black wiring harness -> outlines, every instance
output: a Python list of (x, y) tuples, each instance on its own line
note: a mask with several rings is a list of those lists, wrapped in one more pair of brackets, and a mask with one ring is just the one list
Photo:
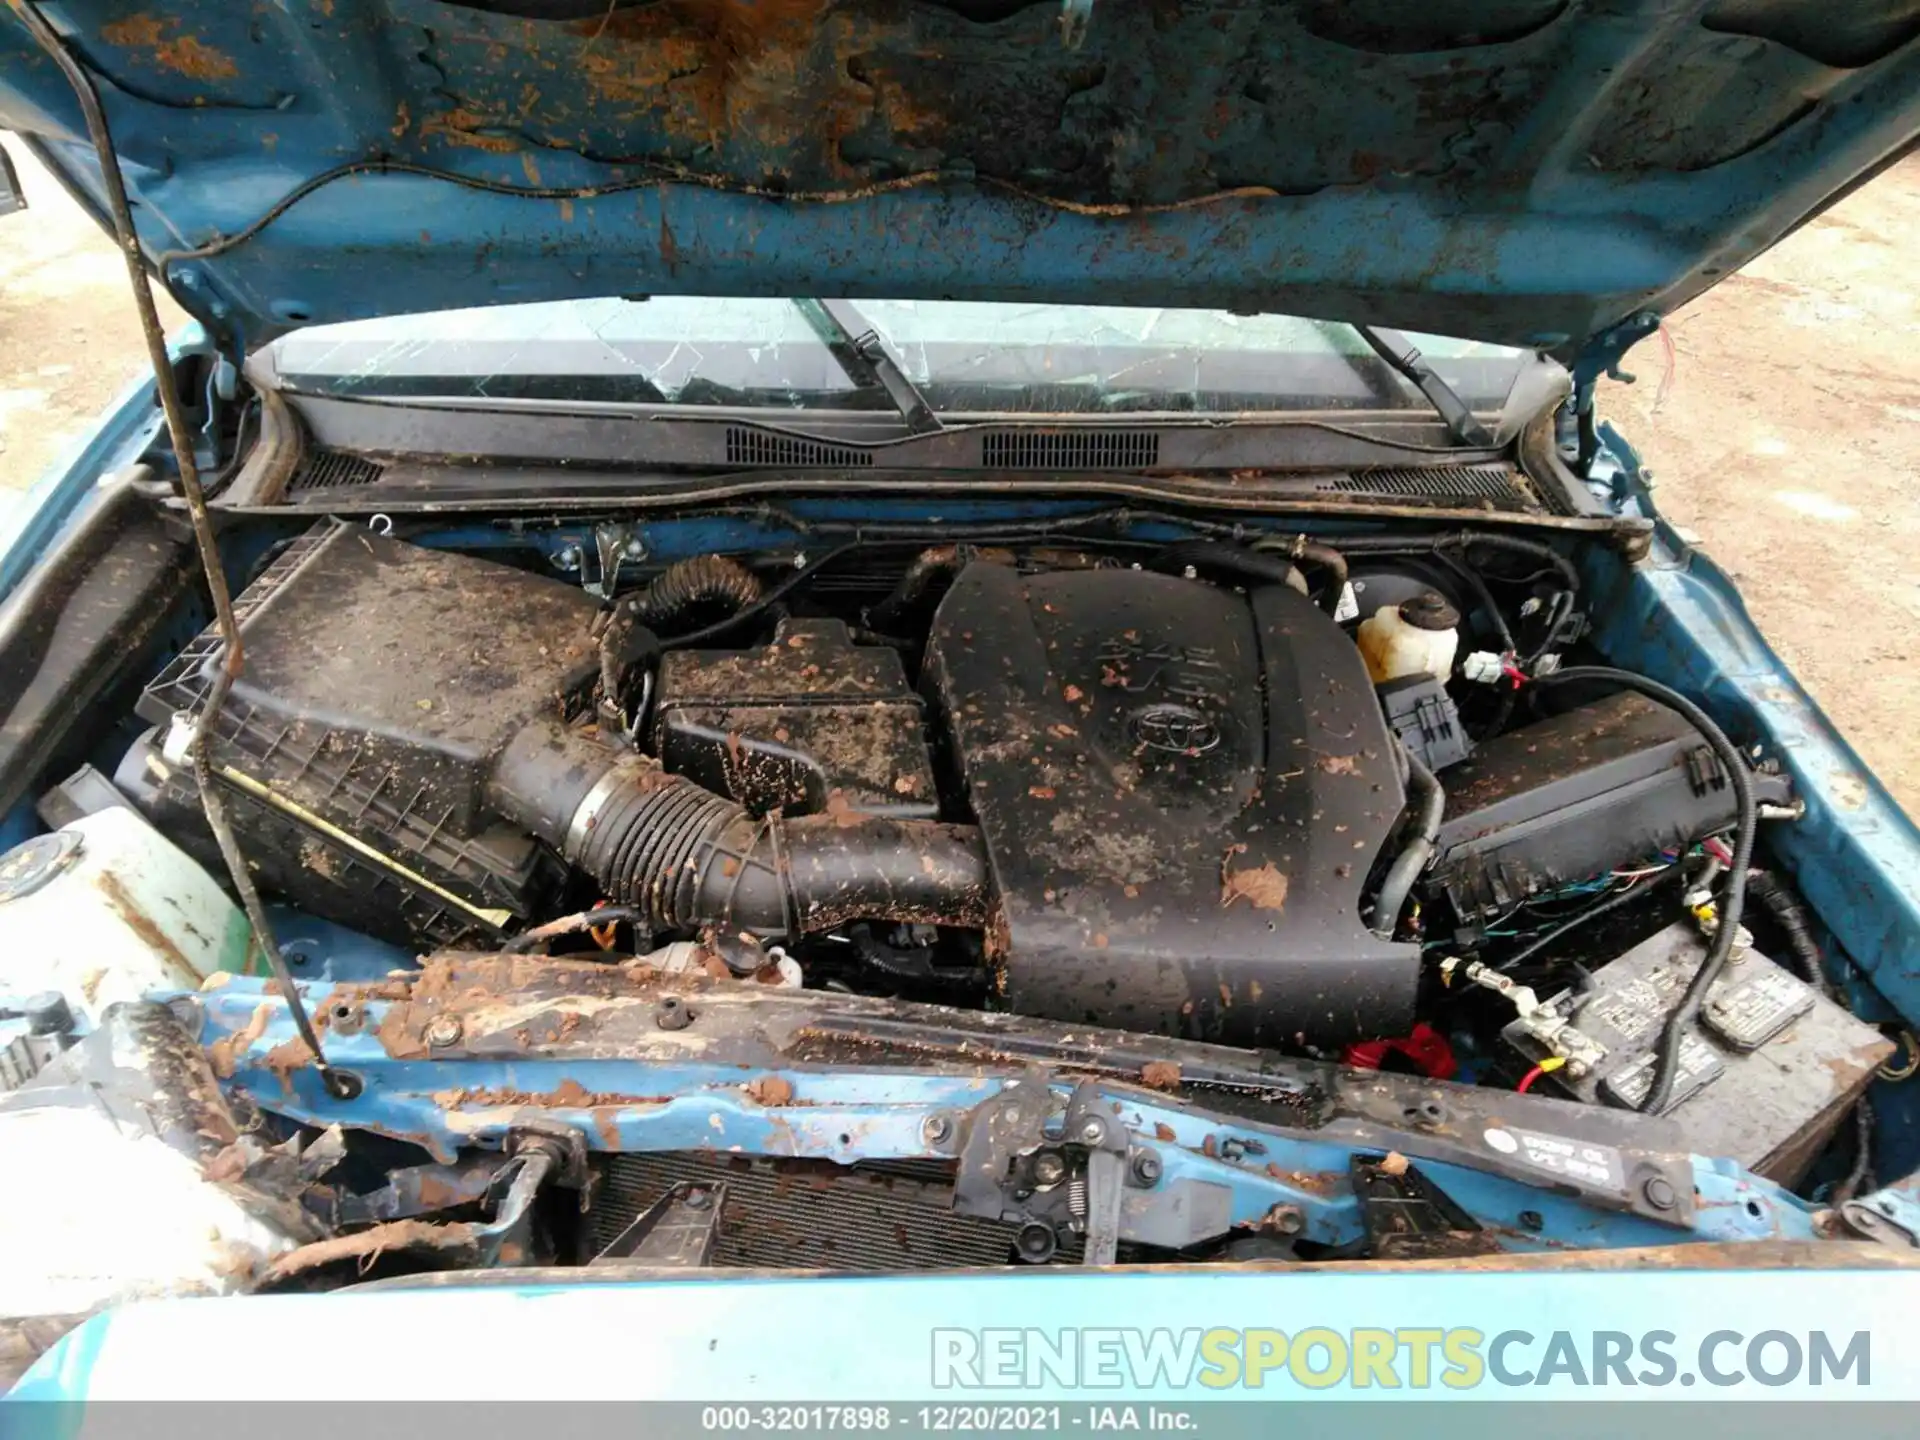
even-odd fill
[[(1531, 679), (1526, 683), (1547, 688), (1584, 683), (1602, 683), (1633, 690), (1680, 713), (1699, 733), (1724, 769), (1736, 803), (1736, 820), (1726, 883), (1719, 900), (1707, 956), (1662, 1026), (1652, 1083), (1638, 1108), (1645, 1113), (1660, 1113), (1672, 1096), (1682, 1042), (1713, 984), (1718, 980), (1732, 952), (1744, 909), (1748, 876), (1757, 835), (1757, 806), (1746, 760), (1721, 728), (1693, 702), (1668, 686), (1628, 671), (1602, 666), (1575, 666)], [(1522, 953), (1535, 953), (1557, 935), (1549, 935)]]

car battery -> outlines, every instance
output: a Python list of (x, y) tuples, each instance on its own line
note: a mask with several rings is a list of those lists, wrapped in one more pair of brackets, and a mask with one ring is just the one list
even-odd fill
[[(1726, 965), (1682, 1041), (1672, 1097), (1661, 1113), (1677, 1126), (1694, 1153), (1736, 1159), (1753, 1172), (1790, 1186), (1800, 1179), (1894, 1048), (1892, 1041), (1759, 952), (1749, 949)], [(1562, 1069), (1545, 1074), (1534, 1090), (1626, 1109), (1637, 1109), (1651, 1086), (1659, 1040), (1668, 1017), (1705, 959), (1707, 941), (1685, 922), (1670, 926), (1593, 973), (1593, 988), (1554, 996), (1546, 1006), (1605, 1049), (1605, 1059), (1577, 1080)], [(1547, 1054), (1524, 1020), (1507, 1025), (1502, 1038), (1531, 1066)]]

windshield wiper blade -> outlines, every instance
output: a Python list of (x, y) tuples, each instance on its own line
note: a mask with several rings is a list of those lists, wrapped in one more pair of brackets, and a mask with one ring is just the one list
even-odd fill
[(858, 385), (882, 388), (913, 434), (930, 434), (944, 429), (926, 398), (887, 352), (877, 333), (847, 302), (809, 299), (794, 302), (808, 318), (842, 368)]
[(1356, 324), (1354, 329), (1388, 365), (1419, 388), (1456, 438), (1464, 445), (1485, 447), (1494, 445), (1494, 437), (1480, 422), (1459, 395), (1432, 368), (1421, 353), (1401, 331)]

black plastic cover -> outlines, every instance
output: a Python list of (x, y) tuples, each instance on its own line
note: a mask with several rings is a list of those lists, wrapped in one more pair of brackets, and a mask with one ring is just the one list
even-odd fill
[(781, 622), (770, 647), (745, 650), (675, 651), (661, 657), (652, 731), (654, 749), (664, 766), (742, 804), (755, 815), (851, 812), (905, 819), (936, 819), (939, 809), (920, 696), (911, 688), (898, 653), (887, 647), (854, 645), (846, 623), (832, 618), (790, 618)]
[[(1679, 848), (1734, 824), (1734, 795), (1718, 759), (1679, 713), (1631, 692), (1623, 692), (1487, 740), (1446, 776), (1448, 800), (1434, 876), (1461, 920), (1470, 923), (1503, 912), (1529, 897), (1640, 860), (1660, 850)], [(1758, 802), (1786, 804), (1792, 793), (1784, 776), (1757, 773), (1752, 776)]]
[(1022, 1013), (1242, 1044), (1337, 1043), (1357, 1036), (1404, 1033), (1410, 1021), (1420, 952), (1374, 937), (1360, 921), (1361, 891), (1404, 806), (1404, 790), (1364, 662), (1348, 637), (1304, 596), (1280, 586), (1244, 594), (1175, 576), (1113, 570), (1022, 576), (1009, 567), (975, 563), (960, 574), (935, 616), (925, 670), (940, 699), (993, 870), (1004, 919), (988, 938), (1011, 1008)]
[(1429, 770), (1437, 772), (1459, 763), (1471, 753), (1472, 745), (1453, 700), (1443, 683), (1429, 675), (1417, 675), (1377, 686), (1380, 702), (1390, 728), (1409, 751), (1420, 758)]

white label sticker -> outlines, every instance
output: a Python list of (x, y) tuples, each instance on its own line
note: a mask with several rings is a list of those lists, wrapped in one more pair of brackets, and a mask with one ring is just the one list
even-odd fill
[(1537, 1169), (1592, 1187), (1620, 1191), (1624, 1188), (1624, 1174), (1619, 1152), (1610, 1146), (1537, 1132), (1516, 1130), (1502, 1133), (1519, 1152), (1518, 1158)]

